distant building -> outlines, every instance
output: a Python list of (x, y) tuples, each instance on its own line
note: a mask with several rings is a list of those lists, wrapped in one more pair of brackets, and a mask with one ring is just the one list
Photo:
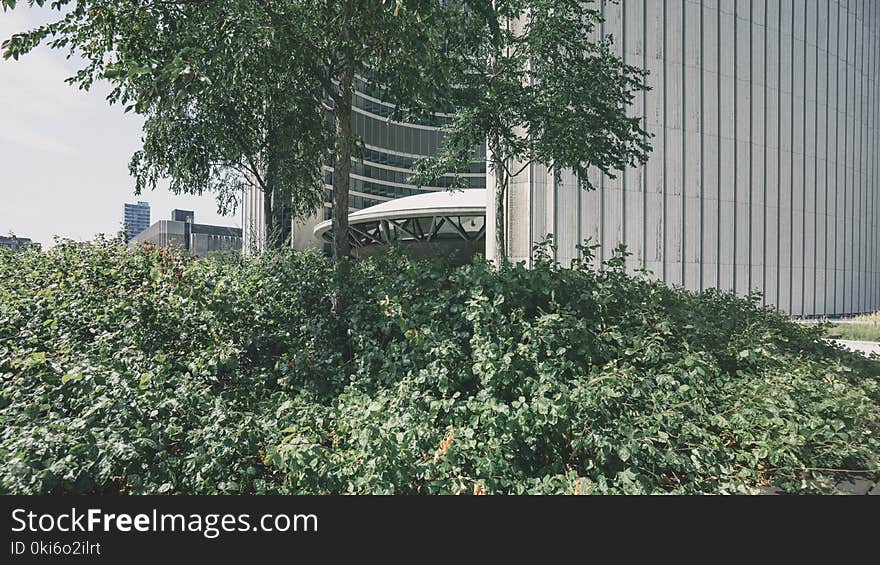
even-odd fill
[(200, 224), (194, 223), (194, 211), (174, 209), (171, 214), (172, 220), (160, 220), (139, 233), (130, 241), (132, 245), (143, 242), (149, 242), (162, 247), (176, 247), (187, 250), (194, 255), (204, 256), (213, 251), (240, 251), (242, 247), (242, 230), (238, 228)]
[(127, 241), (131, 241), (139, 234), (145, 230), (150, 226), (150, 205), (146, 202), (139, 201), (137, 204), (124, 203), (124, 227)]
[(171, 213), (171, 218), (173, 221), (186, 222), (194, 223), (194, 211), (177, 209), (173, 209)]
[(9, 237), (5, 236), (0, 236), (0, 249), (6, 249), (14, 252), (18, 252), (30, 248), (34, 248), (40, 251), (41, 247), (40, 244), (35, 242), (28, 238), (21, 238), (13, 236)]

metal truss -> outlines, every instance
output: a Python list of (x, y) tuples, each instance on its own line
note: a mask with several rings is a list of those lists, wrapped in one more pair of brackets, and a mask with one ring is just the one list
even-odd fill
[[(393, 219), (381, 219), (349, 225), (349, 236), (351, 244), (354, 248), (362, 248), (373, 245), (384, 245), (398, 241), (415, 241), (428, 243), (434, 240), (442, 239), (459, 238), (465, 241), (476, 241), (483, 237), (486, 229), (484, 216), (435, 215), (426, 217)], [(477, 217), (484, 221), (478, 230), (469, 229), (465, 226), (466, 221)], [(324, 241), (332, 243), (332, 229), (323, 234)]]

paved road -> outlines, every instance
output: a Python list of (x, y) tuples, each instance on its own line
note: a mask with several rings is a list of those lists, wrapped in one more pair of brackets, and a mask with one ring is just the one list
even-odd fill
[(863, 341), (845, 340), (838, 339), (836, 340), (831, 340), (852, 351), (861, 353), (867, 356), (873, 353), (880, 354), (880, 343), (876, 342)]
[(825, 318), (821, 319), (813, 318), (804, 319), (800, 318), (790, 318), (790, 321), (801, 324), (810, 325), (814, 325), (824, 321), (835, 325), (845, 324), (860, 325), (877, 325), (877, 322), (863, 320), (855, 318)]
[(855, 477), (850, 479), (842, 481), (837, 484), (837, 488), (848, 494), (857, 495), (880, 495), (880, 483), (861, 477)]
[[(880, 495), (880, 482), (861, 475), (853, 475), (853, 476), (837, 482), (836, 488), (841, 494), (854, 495)], [(758, 494), (769, 495), (783, 495), (788, 494), (783, 491), (770, 487), (761, 487)]]

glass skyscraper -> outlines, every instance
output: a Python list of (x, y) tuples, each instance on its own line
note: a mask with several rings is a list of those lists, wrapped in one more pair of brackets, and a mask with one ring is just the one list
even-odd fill
[(146, 202), (139, 201), (135, 204), (127, 203), (124, 204), (124, 228), (127, 242), (131, 240), (150, 226), (150, 205)]

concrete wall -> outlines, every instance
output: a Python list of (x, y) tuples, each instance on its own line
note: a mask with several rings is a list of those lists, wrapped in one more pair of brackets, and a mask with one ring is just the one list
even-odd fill
[(241, 251), (242, 247), (242, 238), (235, 236), (228, 236), (211, 234), (193, 233), (191, 239), (190, 253), (203, 257), (212, 252), (225, 251)]
[[(621, 242), (632, 252), (629, 269), (647, 268), (664, 281), (694, 289), (718, 287), (744, 294), (753, 288), (765, 292), (765, 300), (794, 315), (843, 314), (880, 309), (877, 209), (880, 190), (880, 145), (878, 136), (880, 41), (880, 2), (873, 0), (623, 0), (618, 4), (602, 2), (606, 20), (601, 33), (614, 36), (616, 47), (627, 63), (648, 68), (651, 91), (639, 97), (631, 110), (655, 136), (653, 155), (646, 166), (628, 170), (614, 179), (597, 175), (598, 191), (582, 192), (567, 171), (557, 176), (535, 164), (514, 182), (508, 201), (510, 258), (530, 262), (532, 243), (553, 232), (559, 244), (558, 259), (565, 263), (575, 256), (575, 244), (589, 237), (602, 245), (600, 260)], [(494, 254), (491, 237), (486, 255)]]
[[(214, 226), (197, 226), (194, 232), (189, 233), (189, 252), (195, 255), (204, 256), (213, 251), (242, 251), (242, 236), (224, 232), (237, 232), (237, 229)], [(130, 245), (149, 242), (160, 247), (176, 247), (180, 249), (187, 249), (187, 232), (185, 223), (171, 220), (159, 220), (142, 232), (131, 241)]]
[[(265, 217), (263, 207), (263, 192), (251, 183), (246, 183), (243, 192), (242, 208), (243, 228), (242, 252), (246, 254), (258, 253), (263, 250), (265, 243)], [(291, 243), (294, 248), (299, 250), (314, 249), (322, 249), (322, 244), (313, 236), (313, 227), (322, 221), (323, 209), (305, 220), (292, 222), (292, 230)]]
[(263, 193), (252, 180), (246, 179), (242, 202), (242, 250), (244, 254), (250, 254), (257, 253), (263, 250), (265, 243), (265, 222)]
[(186, 245), (184, 226), (183, 222), (178, 222), (170, 220), (159, 220), (137, 235), (131, 242), (132, 244), (148, 242), (161, 247), (177, 247), (183, 249)]

